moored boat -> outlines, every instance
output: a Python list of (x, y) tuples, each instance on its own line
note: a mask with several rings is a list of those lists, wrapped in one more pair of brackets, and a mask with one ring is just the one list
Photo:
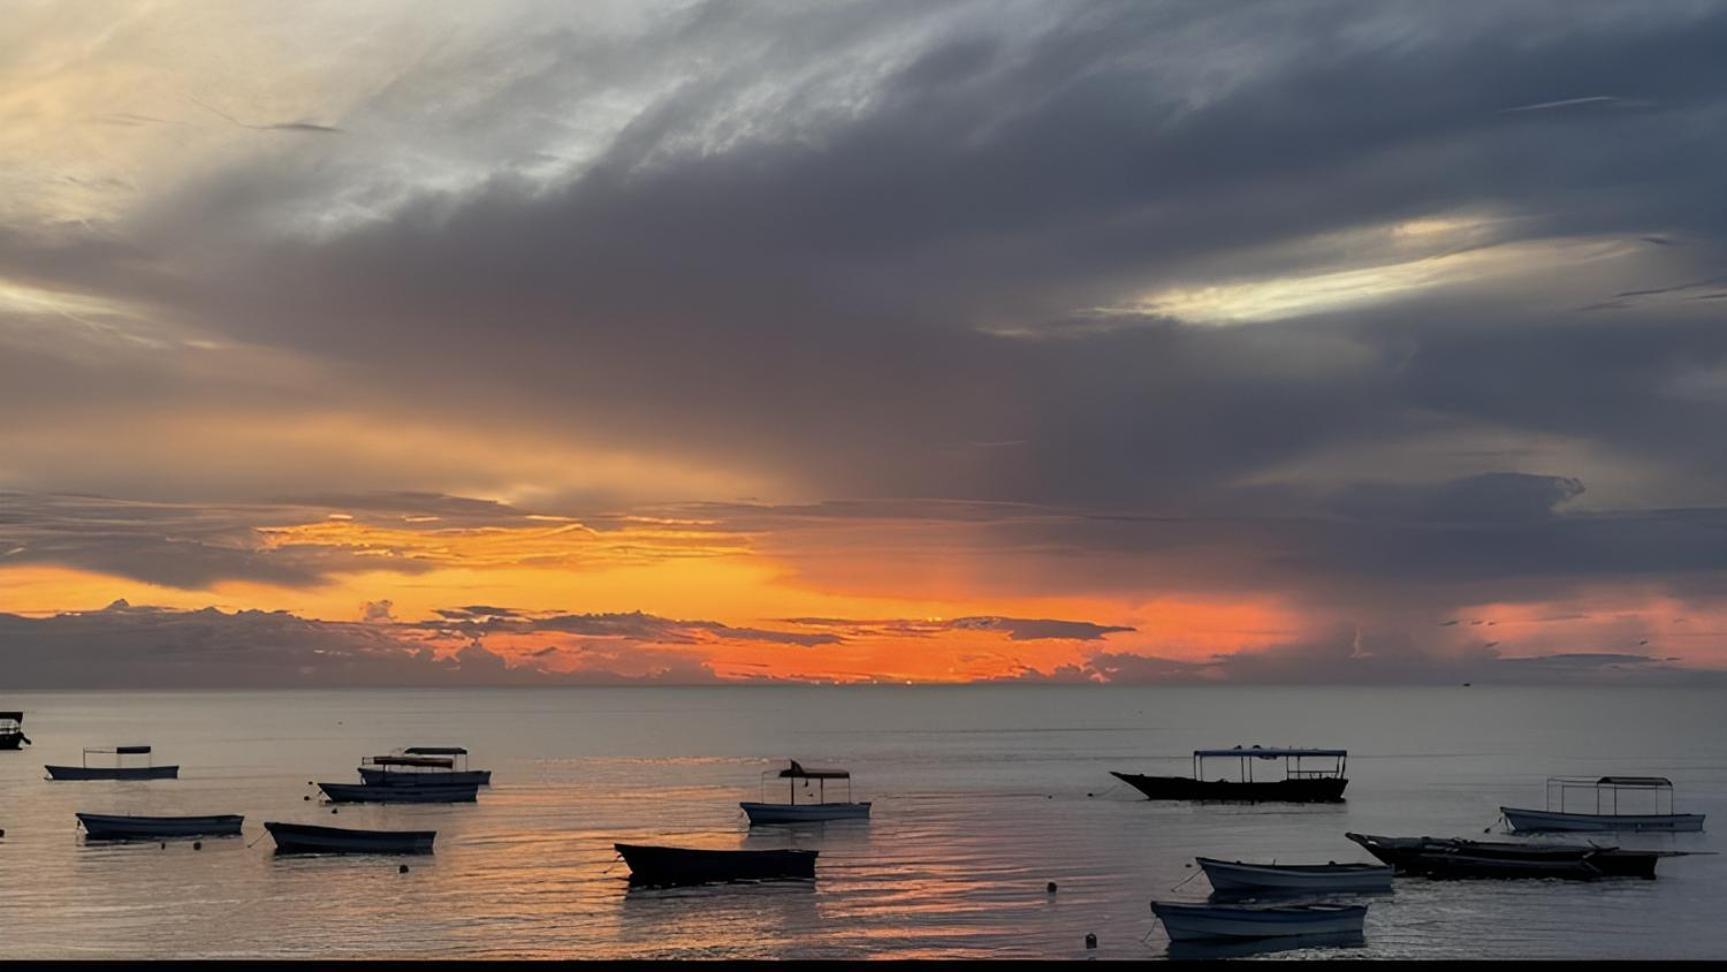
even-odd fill
[(1295, 894), (1337, 892), (1378, 892), (1391, 890), (1394, 868), (1388, 865), (1368, 863), (1284, 864), (1258, 864), (1199, 857), (1195, 858), (1215, 891), (1223, 895), (1268, 894)]
[(320, 782), (318, 786), (331, 801), (341, 803), (443, 803), (476, 802), (478, 783), (455, 784), (387, 785), (351, 784)]
[(1554, 878), (1570, 880), (1593, 880), (1610, 877), (1637, 877), (1654, 880), (1657, 861), (1663, 857), (1682, 856), (1681, 852), (1632, 850), (1589, 844), (1548, 844), (1474, 841), (1454, 838), (1390, 837), (1350, 833), (1344, 835), (1402, 874), (1413, 874), (1436, 878)]
[[(1706, 815), (1673, 812), (1673, 783), (1663, 777), (1604, 776), (1599, 778), (1553, 777), (1547, 780), (1547, 809), (1501, 807), (1500, 811), (1512, 831), (1527, 833), (1558, 832), (1701, 832)], [(1593, 792), (1592, 812), (1573, 810), (1567, 803), (1567, 796), (1578, 789)], [(1620, 795), (1627, 792), (1647, 797), (1647, 808), (1656, 812), (1637, 812), (1639, 807), (1621, 808)], [(1666, 813), (1660, 812), (1664, 796)]]
[(84, 829), (88, 838), (94, 840), (121, 840), (240, 835), (244, 817), (240, 815), (162, 816), (118, 815), (77, 812), (75, 816)]
[(1150, 906), (1172, 942), (1224, 939), (1255, 939), (1291, 936), (1345, 936), (1362, 934), (1367, 905), (1313, 904), (1262, 906), (1175, 903), (1153, 901)]
[(714, 850), (617, 843), (614, 847), (631, 869), (630, 881), (642, 884), (669, 885), (745, 880), (814, 879), (818, 850)]
[[(1134, 787), (1151, 800), (1275, 802), (1341, 802), (1348, 781), (1345, 777), (1347, 751), (1339, 749), (1271, 748), (1257, 746), (1224, 749), (1195, 750), (1192, 757), (1193, 773), (1192, 777), (1152, 776), (1111, 771), (1112, 775)], [(1238, 776), (1234, 779), (1205, 779), (1206, 760), (1236, 760)], [(1254, 780), (1255, 761), (1281, 761), (1284, 771), (1282, 779)], [(1303, 762), (1310, 759), (1329, 760), (1330, 764), (1312, 768)]]
[[(153, 765), (152, 747), (147, 744), (109, 747), (87, 747), (83, 749), (83, 760), (81, 766), (45, 765), (49, 779), (62, 781), (174, 779), (178, 777), (178, 765)], [(110, 766), (89, 766), (89, 757), (93, 754), (114, 756), (114, 764)], [(125, 765), (127, 756), (144, 756), (144, 765)]]
[(438, 746), (410, 746), (390, 754), (364, 758), (358, 770), (363, 782), (372, 785), (429, 785), (470, 784), (489, 787), (491, 780), (491, 770), (470, 770), (467, 765), (468, 750), (462, 747)]
[(432, 852), (436, 831), (379, 831), (266, 821), (264, 825), (276, 844), (278, 853), (355, 853), (410, 854)]
[(32, 742), (22, 729), (23, 711), (0, 711), (0, 750), (15, 750), (20, 749), (22, 745), (28, 745)]
[[(866, 819), (870, 816), (871, 802), (854, 802), (851, 798), (851, 774), (848, 770), (806, 768), (792, 759), (788, 768), (770, 772), (773, 778), (787, 780), (788, 803), (743, 801), (740, 805), (752, 825)], [(825, 786), (829, 780), (845, 781), (845, 794), (842, 800), (828, 802), (825, 796)], [(806, 792), (813, 780), (816, 784), (816, 793), (811, 800), (806, 793), (806, 803), (798, 803), (798, 788), (801, 781)]]

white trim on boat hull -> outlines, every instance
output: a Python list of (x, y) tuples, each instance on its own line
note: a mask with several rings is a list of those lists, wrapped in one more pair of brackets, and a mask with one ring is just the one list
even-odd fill
[(1262, 892), (1281, 893), (1336, 892), (1375, 892), (1391, 890), (1394, 870), (1391, 866), (1368, 864), (1293, 866), (1289, 865), (1262, 865), (1196, 857), (1215, 891), (1227, 893)]
[(871, 803), (866, 801), (858, 803), (836, 803), (786, 804), (747, 802), (739, 803), (752, 824), (814, 822), (859, 819), (869, 819)]
[(1180, 941), (1298, 936), (1362, 934), (1367, 906), (1330, 906), (1314, 905), (1279, 908), (1256, 908), (1179, 904), (1152, 902), (1151, 909), (1162, 922), (1171, 941)]
[(1574, 831), (1597, 832), (1621, 831), (1676, 832), (1702, 832), (1705, 814), (1593, 814), (1501, 807), (1501, 811), (1513, 831), (1524, 832), (1565, 832)]

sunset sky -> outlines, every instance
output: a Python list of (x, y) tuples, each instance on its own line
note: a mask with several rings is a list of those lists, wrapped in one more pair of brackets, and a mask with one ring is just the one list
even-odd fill
[(928, 3), (12, 2), (0, 43), (0, 648), (14, 687), (828, 681), (1663, 681), (1727, 674), (1727, 3)]

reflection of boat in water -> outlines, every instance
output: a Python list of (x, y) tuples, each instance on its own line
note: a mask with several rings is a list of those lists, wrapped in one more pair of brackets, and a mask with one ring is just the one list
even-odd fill
[(1656, 863), (1661, 857), (1682, 856), (1684, 852), (1631, 850), (1587, 844), (1550, 844), (1470, 841), (1461, 839), (1421, 837), (1388, 837), (1350, 833), (1345, 836), (1359, 844), (1383, 862), (1393, 865), (1400, 874), (1413, 874), (1436, 878), (1556, 878), (1572, 880), (1592, 880), (1609, 877), (1635, 877), (1654, 879)]
[[(1278, 802), (1341, 802), (1347, 782), (1345, 775), (1347, 751), (1339, 749), (1267, 748), (1257, 746), (1194, 751), (1192, 777), (1154, 776), (1115, 772), (1111, 774), (1142, 792), (1148, 799), (1162, 800)], [(1209, 759), (1230, 759), (1238, 762), (1237, 779), (1205, 779), (1205, 762)], [(1254, 762), (1268, 760), (1282, 761), (1284, 778), (1271, 780), (1254, 780)], [(1310, 768), (1302, 762), (1308, 759), (1331, 760), (1328, 766)]]
[[(773, 778), (787, 780), (788, 803), (740, 802), (751, 824), (814, 822), (869, 818), (871, 802), (853, 802), (851, 792), (851, 773), (842, 769), (807, 769), (794, 759), (788, 768), (769, 772)], [(829, 802), (825, 796), (825, 786), (829, 780), (845, 782), (844, 800)], [(815, 797), (801, 804), (797, 803), (799, 783), (807, 791), (812, 780), (817, 784)]]
[(461, 784), (381, 785), (332, 783), (325, 782), (316, 784), (331, 801), (339, 803), (443, 803), (476, 802), (478, 783)]
[[(1704, 814), (1682, 814), (1673, 812), (1673, 783), (1664, 777), (1603, 776), (1598, 778), (1552, 777), (1546, 781), (1547, 808), (1543, 810), (1501, 807), (1500, 811), (1514, 832), (1610, 832), (1614, 831), (1653, 832), (1701, 832), (1705, 818)], [(1622, 812), (1619, 797), (1624, 791), (1649, 796), (1652, 813)], [(1593, 812), (1576, 812), (1567, 805), (1567, 795), (1576, 789), (1593, 792)], [(1659, 812), (1665, 795), (1666, 813)]]
[(1368, 863), (1286, 864), (1259, 864), (1228, 861), (1199, 857), (1197, 861), (1215, 891), (1223, 895), (1373, 892), (1391, 891), (1394, 868), (1388, 865)]
[(628, 844), (618, 843), (613, 846), (630, 867), (632, 883), (670, 885), (745, 880), (814, 879), (817, 850), (716, 850)]
[(1190, 904), (1152, 901), (1151, 910), (1162, 923), (1172, 942), (1224, 939), (1256, 939), (1292, 936), (1362, 934), (1367, 906), (1331, 904), (1263, 905)]
[(464, 747), (411, 746), (390, 754), (364, 758), (358, 770), (363, 783), (374, 785), (443, 785), (456, 784), (491, 785), (491, 770), (470, 770), (467, 765), (468, 752)]
[(79, 812), (75, 814), (90, 840), (119, 840), (217, 836), (235, 836), (241, 834), (243, 815), (158, 816), (115, 815)]
[(22, 729), (23, 711), (0, 711), (0, 750), (15, 750), (20, 749), (22, 745), (28, 745), (32, 742)]
[[(83, 760), (80, 766), (45, 765), (49, 779), (63, 781), (177, 779), (179, 765), (153, 765), (152, 747), (147, 744), (109, 747), (87, 747), (83, 749)], [(89, 766), (89, 757), (93, 754), (114, 756), (113, 766)], [(126, 765), (126, 756), (146, 756), (144, 765)]]
[(380, 831), (296, 824), (270, 821), (263, 824), (277, 845), (277, 853), (359, 853), (404, 854), (432, 853), (436, 831)]
[(1365, 946), (1366, 942), (1362, 931), (1331, 934), (1283, 936), (1272, 938), (1171, 941), (1166, 955), (1172, 960), (1215, 960), (1305, 949), (1350, 948)]

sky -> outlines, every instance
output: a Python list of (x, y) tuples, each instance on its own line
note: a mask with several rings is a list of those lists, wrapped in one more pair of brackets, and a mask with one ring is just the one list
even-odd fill
[(1727, 671), (1727, 2), (895, 2), (10, 2), (0, 50), (0, 650), (12, 686), (611, 684), (746, 682), (1691, 682)]

